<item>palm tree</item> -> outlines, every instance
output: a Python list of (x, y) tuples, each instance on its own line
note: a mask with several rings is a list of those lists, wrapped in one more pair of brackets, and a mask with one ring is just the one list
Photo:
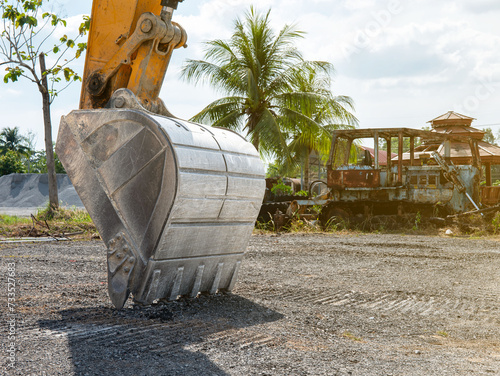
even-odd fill
[(20, 134), (18, 127), (4, 127), (0, 133), (0, 155), (5, 155), (9, 150), (14, 152), (19, 156), (23, 155), (26, 156), (29, 154), (30, 150), (28, 146), (25, 145), (27, 141), (25, 137)]
[(245, 132), (253, 144), (263, 156), (288, 156), (287, 137), (283, 127), (294, 122), (316, 125), (316, 123), (288, 105), (291, 101), (287, 99), (293, 94), (293, 101), (307, 102), (311, 96), (306, 93), (293, 93), (294, 82), (301, 76), (305, 69), (327, 71), (330, 66), (327, 62), (305, 61), (294, 45), (295, 40), (302, 37), (304, 33), (291, 26), (285, 25), (277, 35), (270, 27), (270, 10), (265, 14), (258, 14), (252, 6), (243, 20), (236, 19), (234, 32), (229, 40), (214, 40), (206, 43), (205, 60), (188, 60), (182, 71), (182, 78), (195, 83), (206, 82), (227, 96), (212, 102), (191, 120)]
[[(291, 166), (286, 166), (287, 161), (283, 161), (286, 170), (300, 163), (304, 178), (303, 185), (306, 190), (309, 185), (309, 158), (313, 150), (319, 155), (324, 155), (329, 152), (332, 130), (342, 128), (352, 128), (359, 122), (350, 111), (355, 109), (352, 99), (346, 96), (334, 96), (331, 91), (331, 75), (309, 69), (304, 71), (304, 74), (297, 78), (294, 84), (295, 93), (308, 94), (310, 99), (306, 102), (296, 100), (296, 94), (289, 95), (289, 107), (303, 114), (305, 119), (311, 119), (312, 121), (302, 121), (289, 124), (290, 141), (288, 145), (293, 157)], [(332, 65), (329, 73), (334, 73)]]

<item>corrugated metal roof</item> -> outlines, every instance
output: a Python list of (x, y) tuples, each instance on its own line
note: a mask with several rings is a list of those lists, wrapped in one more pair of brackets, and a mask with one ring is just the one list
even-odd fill
[(462, 135), (480, 140), (484, 137), (485, 133), (484, 131), (469, 126), (463, 125), (442, 125), (434, 128), (431, 132), (441, 133), (445, 134), (449, 134)]
[(459, 141), (466, 141), (470, 136), (469, 134), (465, 135), (450, 133), (444, 133), (433, 131), (409, 128), (361, 128), (357, 129), (351, 129), (333, 130), (333, 136), (354, 140), (354, 139), (369, 138), (374, 138), (377, 134), (380, 140), (389, 137), (396, 138), (400, 135), (404, 137), (419, 137), (423, 140), (434, 141), (443, 141), (447, 139)]
[[(387, 151), (379, 149), (378, 153), (379, 157), (379, 165), (387, 165)], [(374, 148), (367, 147), (362, 145), (358, 145), (360, 149), (369, 151), (370, 154), (373, 159), (375, 156), (375, 152)], [(391, 160), (399, 154), (396, 153), (391, 153)]]
[(450, 126), (470, 126), (475, 119), (471, 117), (464, 115), (458, 113), (453, 111), (448, 111), (448, 112), (433, 119), (427, 122), (431, 124), (433, 128), (436, 128)]
[(435, 121), (452, 120), (469, 120), (471, 121), (476, 119), (465, 115), (463, 115), (453, 111), (448, 111), (448, 112), (433, 119), (427, 122), (431, 123)]
[[(453, 142), (451, 145), (450, 156), (454, 164), (468, 164), (472, 163), (472, 157), (470, 147), (468, 143)], [(478, 148), (482, 164), (487, 163), (496, 164), (500, 164), (500, 147), (495, 145), (490, 144), (483, 141), (478, 141)], [(421, 154), (428, 154), (432, 151), (437, 151), (440, 155), (444, 156), (444, 145), (442, 144), (432, 143), (434, 144), (427, 144), (421, 145), (415, 149), (415, 160), (419, 159)], [(409, 162), (410, 158), (410, 153), (403, 153), (403, 162)], [(398, 159), (396, 156), (393, 161)]]

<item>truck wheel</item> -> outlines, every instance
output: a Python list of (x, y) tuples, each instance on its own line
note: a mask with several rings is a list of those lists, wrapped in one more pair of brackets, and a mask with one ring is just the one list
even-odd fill
[(260, 210), (257, 220), (262, 223), (266, 223), (272, 220), (273, 219), (273, 215), (275, 214), (277, 210), (279, 210), (283, 213), (285, 213), (288, 207), (288, 203), (284, 202), (285, 203), (277, 202), (269, 202), (267, 203), (263, 203)]
[(349, 214), (344, 210), (340, 208), (334, 206), (332, 207), (325, 207), (322, 211), (320, 215), (320, 219), (323, 229), (333, 225), (341, 224), (345, 224), (349, 218)]

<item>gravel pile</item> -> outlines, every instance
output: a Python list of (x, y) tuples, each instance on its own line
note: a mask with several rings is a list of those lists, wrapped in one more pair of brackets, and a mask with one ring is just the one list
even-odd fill
[[(35, 208), (45, 206), (48, 202), (48, 178), (47, 174), (8, 174), (0, 177), (0, 208)], [(59, 201), (65, 206), (84, 207), (75, 190), (66, 174), (57, 174)]]

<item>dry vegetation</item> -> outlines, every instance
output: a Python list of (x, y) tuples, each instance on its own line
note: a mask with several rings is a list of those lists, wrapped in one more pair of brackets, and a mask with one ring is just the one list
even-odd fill
[(85, 210), (59, 208), (57, 211), (51, 211), (48, 208), (38, 211), (36, 215), (32, 215), (31, 218), (26, 218), (4, 215), (0, 215), (0, 238), (7, 238), (46, 237), (52, 237), (56, 238), (72, 236), (82, 239), (96, 237), (98, 237), (97, 230), (90, 217)]
[[(438, 223), (431, 219), (413, 215), (401, 217), (391, 216), (377, 216), (369, 220), (357, 221), (332, 221), (323, 229), (317, 221), (295, 218), (281, 228), (278, 232), (299, 233), (336, 233), (340, 234), (357, 233), (398, 234), (431, 235), (439, 236), (443, 235), (477, 237), (500, 235), (500, 212), (483, 216), (476, 214), (448, 220), (444, 222)], [(13, 238), (40, 237), (63, 237), (72, 236), (80, 239), (99, 238), (98, 232), (86, 210), (61, 208), (54, 212), (49, 211), (46, 207), (30, 218), (0, 215), (0, 239)], [(275, 233), (276, 229), (274, 223), (271, 221), (267, 223), (257, 223), (254, 233), (258, 234)]]
[[(428, 218), (422, 217), (417, 213), (416, 215), (396, 216), (376, 216), (370, 219), (356, 220), (356, 218), (349, 220), (333, 220), (327, 224), (326, 228), (322, 228), (318, 221), (311, 221), (304, 219), (294, 218), (279, 229), (279, 232), (298, 233), (317, 233), (321, 232), (334, 233), (362, 233), (395, 234), (432, 235), (438, 236), (442, 235), (475, 237), (492, 236), (500, 234), (500, 212), (486, 214), (482, 216), (479, 214), (473, 214), (445, 220), (440, 220), (436, 218)], [(274, 221), (266, 223), (257, 223), (255, 233), (263, 234), (277, 231)]]

